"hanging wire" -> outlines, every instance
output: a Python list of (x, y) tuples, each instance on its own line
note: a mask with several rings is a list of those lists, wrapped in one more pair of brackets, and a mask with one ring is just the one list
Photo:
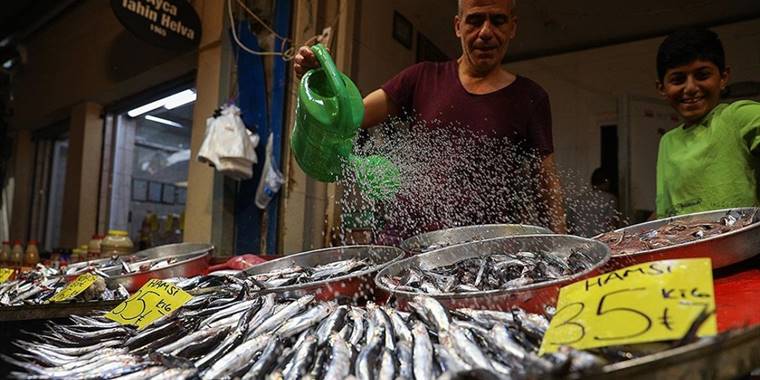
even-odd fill
[(271, 51), (257, 51), (248, 47), (241, 42), (237, 34), (237, 29), (232, 9), (232, 0), (227, 0), (228, 15), (231, 26), (232, 36), (236, 44), (243, 50), (251, 54), (262, 56), (281, 56), (284, 61), (289, 61), (293, 59), (295, 55), (295, 50), (292, 46), (284, 51), (282, 51), (289, 39), (281, 37), (276, 33), (265, 23), (249, 9), (242, 4), (240, 0), (238, 0), (238, 4), (242, 6), (246, 10), (260, 23), (282, 41), (281, 44), (281, 52)]

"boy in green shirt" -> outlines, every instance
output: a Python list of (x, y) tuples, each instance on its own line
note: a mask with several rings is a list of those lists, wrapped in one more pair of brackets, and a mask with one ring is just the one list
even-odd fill
[(660, 141), (657, 165), (657, 188), (656, 211), (658, 219), (669, 216), (726, 208), (759, 206), (756, 171), (760, 166), (760, 103), (749, 101), (739, 101), (729, 104), (719, 104), (721, 92), (728, 82), (730, 70), (725, 64), (725, 56), (722, 44), (715, 32), (704, 29), (688, 29), (675, 32), (667, 37), (659, 47), (657, 58), (658, 81), (657, 86), (659, 92), (683, 118), (683, 124), (665, 134)]

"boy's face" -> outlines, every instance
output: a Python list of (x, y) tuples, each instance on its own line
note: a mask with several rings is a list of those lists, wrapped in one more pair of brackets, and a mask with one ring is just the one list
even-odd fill
[(662, 81), (657, 82), (658, 91), (689, 125), (699, 121), (713, 109), (719, 103), (721, 90), (726, 86), (729, 76), (729, 70), (727, 66), (724, 72), (720, 72), (719, 68), (711, 61), (698, 59), (690, 63), (667, 70)]

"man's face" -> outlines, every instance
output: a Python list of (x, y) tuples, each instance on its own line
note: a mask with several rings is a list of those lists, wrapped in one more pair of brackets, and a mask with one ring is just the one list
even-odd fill
[(725, 87), (729, 77), (729, 71), (728, 67), (723, 73), (713, 62), (698, 59), (690, 63), (667, 70), (662, 81), (657, 83), (659, 93), (663, 96), (688, 124), (699, 121), (719, 103), (721, 90)]
[(456, 34), (460, 39), (465, 57), (478, 71), (487, 72), (500, 64), (506, 53), (509, 42), (515, 36), (516, 28), (516, 18), (512, 13), (512, 0), (463, 0), (462, 5), (462, 13), (454, 18)]

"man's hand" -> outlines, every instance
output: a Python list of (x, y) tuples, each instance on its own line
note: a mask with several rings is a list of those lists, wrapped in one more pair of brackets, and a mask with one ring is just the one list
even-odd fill
[(296, 77), (300, 80), (305, 73), (310, 70), (319, 67), (320, 65), (310, 47), (306, 45), (299, 48), (294, 58), (294, 64), (293, 66)]

